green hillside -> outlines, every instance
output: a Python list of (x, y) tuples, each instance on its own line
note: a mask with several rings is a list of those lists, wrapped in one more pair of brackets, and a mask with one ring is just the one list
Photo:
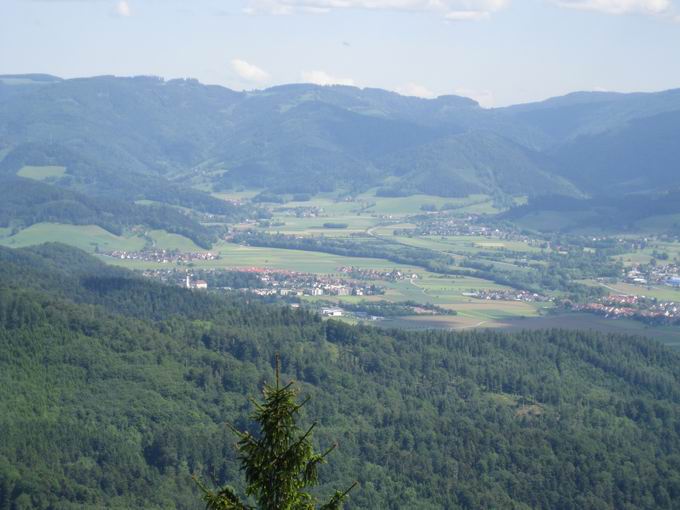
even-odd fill
[[(360, 193), (376, 189), (384, 196), (403, 196), (421, 193), (451, 198), (486, 193), (500, 203), (511, 203), (510, 197), (610, 195), (620, 197), (630, 193), (664, 191), (680, 185), (676, 164), (680, 103), (680, 91), (628, 94), (581, 92), (537, 103), (486, 110), (470, 99), (453, 96), (426, 99), (407, 97), (389, 91), (342, 86), (288, 85), (240, 93), (222, 87), (204, 85), (195, 80), (165, 80), (153, 77), (121, 78), (110, 76), (64, 80), (46, 75), (8, 75), (0, 78), (0, 179), (26, 177), (97, 200), (116, 200), (126, 204), (145, 200), (208, 215), (234, 216), (233, 207), (209, 193), (248, 188), (275, 194)], [(21, 222), (31, 224), (25, 209), (35, 207), (28, 197), (19, 214)], [(87, 222), (103, 226), (108, 220), (102, 210)], [(184, 230), (182, 218), (169, 212), (169, 222)], [(6, 183), (22, 193), (27, 185), (13, 181)], [(205, 237), (195, 223), (191, 228)]]
[(0, 248), (0, 462), (0, 506), (15, 509), (138, 508), (202, 508), (190, 473), (243, 489), (227, 422), (248, 428), (249, 395), (256, 395), (263, 381), (271, 379), (275, 353), (281, 352), (283, 379), (296, 379), (312, 400), (305, 407), (305, 422), (319, 421), (314, 437), (322, 444), (340, 443), (322, 474), (321, 492), (359, 480), (346, 508), (673, 508), (680, 495), (679, 433), (676, 425), (680, 416), (680, 360), (676, 352), (646, 340), (581, 332), (544, 331), (507, 334), (492, 332), (397, 332), (350, 326), (284, 307), (266, 306), (143, 281), (124, 270), (109, 268), (82, 252), (59, 244), (16, 250)]

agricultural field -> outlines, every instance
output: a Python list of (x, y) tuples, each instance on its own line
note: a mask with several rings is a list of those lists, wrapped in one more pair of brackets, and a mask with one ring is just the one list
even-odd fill
[(473, 317), (462, 314), (455, 316), (427, 317), (404, 317), (379, 323), (380, 327), (396, 327), (414, 329), (437, 328), (457, 329), (482, 328), (494, 328), (511, 331), (542, 329), (581, 329), (598, 331), (607, 333), (644, 336), (654, 339), (674, 347), (680, 347), (680, 336), (675, 326), (657, 326), (651, 327), (637, 321), (625, 319), (613, 320), (590, 314), (576, 313), (567, 314), (551, 314), (540, 316), (534, 316), (510, 317), (480, 321)]
[(153, 247), (156, 248), (171, 250), (177, 250), (185, 252), (197, 252), (208, 251), (198, 246), (191, 240), (183, 236), (177, 234), (169, 233), (163, 230), (150, 230), (147, 234), (153, 243)]
[[(422, 305), (434, 305), (453, 312), (457, 315), (422, 315), (385, 320), (385, 325), (404, 325), (410, 327), (442, 327), (455, 329), (481, 327), (518, 327), (524, 324), (549, 324), (556, 304), (542, 299), (537, 302), (506, 300), (513, 296), (479, 299), (467, 294), (474, 292), (501, 292), (513, 289), (488, 280), (469, 276), (470, 267), (460, 267), (464, 260), (478, 260), (500, 275), (507, 271), (517, 276), (527, 272), (526, 259), (541, 253), (540, 243), (508, 230), (498, 237), (479, 235), (428, 235), (409, 237), (394, 234), (395, 230), (415, 229), (431, 219), (420, 209), (424, 204), (439, 209), (446, 205), (445, 221), (450, 214), (464, 222), (474, 208), (488, 214), (495, 211), (489, 196), (474, 196), (461, 199), (447, 199), (422, 195), (403, 198), (377, 197), (368, 193), (347, 199), (330, 194), (321, 194), (305, 201), (258, 204), (273, 213), (267, 224), (258, 224), (252, 217), (246, 224), (226, 226), (232, 230), (250, 229), (293, 236), (352, 237), (351, 242), (357, 247), (366, 243), (380, 246), (381, 239), (430, 252), (434, 260), (440, 254), (452, 258), (446, 265), (449, 270), (462, 270), (460, 275), (438, 274), (413, 265), (393, 262), (385, 259), (333, 254), (295, 249), (248, 246), (222, 241), (217, 242), (210, 251), (219, 254), (218, 260), (167, 261), (116, 259), (100, 255), (105, 262), (137, 270), (181, 268), (218, 269), (259, 268), (315, 274), (320, 277), (346, 277), (338, 273), (340, 267), (351, 266), (365, 270), (389, 271), (396, 269), (415, 278), (373, 280), (374, 284), (384, 289), (384, 294), (361, 296), (305, 296), (304, 301), (315, 303), (355, 304), (365, 301), (413, 302)], [(189, 253), (206, 252), (188, 238), (161, 230), (140, 231), (117, 236), (96, 226), (45, 224), (34, 225), (14, 235), (7, 229), (0, 230), (0, 244), (17, 247), (49, 241), (62, 241), (92, 253), (119, 250), (138, 251), (151, 247)], [(680, 301), (680, 291), (667, 287), (646, 288), (618, 283), (607, 286), (607, 292), (614, 294), (641, 294), (667, 301)], [(680, 243), (653, 241), (643, 250), (617, 256), (628, 266), (632, 260), (649, 261), (654, 252), (667, 253), (670, 259), (680, 256)], [(248, 201), (259, 192), (250, 190), (213, 194), (223, 199), (244, 202)], [(604, 285), (594, 279), (580, 281), (595, 288)], [(559, 300), (562, 295), (559, 291), (546, 290), (545, 294)], [(389, 249), (399, 250), (399, 244), (388, 244)], [(598, 321), (611, 322), (601, 317), (591, 317)], [(543, 264), (539, 256), (532, 264)], [(665, 333), (670, 336), (678, 330), (671, 329)]]
[[(294, 235), (323, 235), (332, 237), (343, 236), (364, 232), (368, 229), (378, 224), (378, 219), (367, 215), (362, 216), (356, 215), (332, 215), (334, 216), (312, 217), (306, 217), (300, 218), (292, 216), (287, 216), (275, 217), (277, 221), (284, 223), (284, 225), (275, 225), (264, 229), (269, 232), (276, 232)], [(339, 228), (325, 227), (324, 223), (339, 224), (347, 225), (345, 228)]]
[[(429, 236), (415, 237), (398, 236), (391, 238), (402, 244), (429, 249), (449, 254), (473, 255), (481, 251), (498, 251), (503, 250), (519, 252), (540, 252), (540, 248), (528, 244), (520, 241), (498, 239), (493, 237), (475, 236)], [(404, 228), (402, 227), (391, 226), (378, 228), (373, 231), (376, 235), (384, 236), (393, 234), (395, 228)]]
[(614, 294), (625, 295), (630, 295), (645, 296), (651, 298), (655, 298), (662, 301), (673, 301), (680, 302), (680, 289), (664, 285), (654, 285), (650, 286), (636, 285), (622, 282), (614, 283), (609, 283), (589, 282), (589, 284), (603, 286)]
[(464, 212), (487, 213), (492, 214), (500, 211), (493, 207), (492, 200), (488, 195), (473, 195), (463, 198), (449, 198), (418, 194), (406, 197), (375, 197), (373, 190), (357, 196), (357, 200), (374, 203), (376, 204), (366, 210), (371, 213), (381, 215), (390, 215), (396, 217), (421, 213), (421, 206), (435, 206), (438, 210), (446, 206), (462, 213)]
[(101, 251), (120, 250), (141, 250), (145, 244), (145, 240), (137, 235), (117, 236), (95, 225), (78, 225), (47, 223), (37, 223), (11, 236), (0, 238), (0, 244), (14, 248), (29, 246), (49, 242), (59, 242), (71, 245), (93, 254), (97, 249)]
[(629, 266), (635, 264), (647, 264), (652, 260), (654, 252), (660, 253), (664, 253), (668, 255), (668, 260), (680, 259), (680, 242), (671, 242), (669, 241), (651, 240), (648, 246), (643, 249), (627, 253), (617, 256), (618, 259), (622, 261), (623, 264)]
[(66, 168), (62, 166), (23, 166), (17, 173), (18, 176), (40, 181), (51, 179), (56, 179), (61, 177), (65, 174)]

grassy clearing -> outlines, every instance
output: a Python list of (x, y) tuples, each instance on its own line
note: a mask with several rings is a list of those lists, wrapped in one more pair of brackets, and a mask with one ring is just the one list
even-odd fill
[(422, 205), (431, 205), (439, 209), (446, 205), (454, 205), (456, 212), (472, 212), (472, 208), (477, 212), (498, 212), (493, 206), (491, 198), (486, 195), (473, 195), (463, 198), (449, 198), (420, 194), (403, 197), (377, 197), (374, 195), (375, 191), (370, 191), (358, 196), (359, 199), (369, 202), (375, 202), (374, 206), (368, 209), (369, 212), (381, 215), (401, 216), (420, 213)]
[(339, 267), (352, 265), (370, 269), (391, 269), (396, 267), (413, 272), (416, 268), (400, 265), (383, 259), (356, 257), (351, 257), (308, 251), (244, 246), (225, 242), (217, 244), (213, 250), (219, 252), (222, 258), (216, 261), (196, 263), (197, 266), (208, 267), (262, 267), (323, 274), (335, 274)]
[[(335, 215), (331, 216), (299, 218), (290, 216), (275, 216), (276, 220), (286, 224), (282, 226), (267, 227), (266, 231), (271, 232), (278, 232), (287, 234), (308, 235), (323, 235), (331, 237), (339, 237), (346, 236), (356, 233), (364, 232), (378, 223), (376, 218), (365, 215), (360, 216), (356, 215), (348, 215), (346, 216)], [(347, 228), (342, 229), (326, 228), (322, 225), (325, 223), (340, 223), (347, 224)]]
[(163, 230), (152, 230), (148, 232), (149, 237), (153, 240), (157, 248), (172, 250), (178, 250), (184, 252), (199, 252), (208, 251), (199, 247), (191, 240), (181, 235), (169, 233)]
[(248, 200), (258, 194), (262, 190), (244, 190), (242, 191), (228, 191), (222, 192), (212, 193), (213, 196), (220, 199), (230, 201), (241, 201)]
[[(652, 241), (645, 249), (627, 253), (617, 256), (625, 265), (629, 266), (633, 264), (648, 264), (653, 257), (653, 252), (655, 251), (668, 254), (669, 258), (669, 261), (680, 257), (680, 243), (676, 242), (672, 242)], [(664, 261), (659, 261), (659, 263), (664, 263)]]
[(119, 249), (130, 250), (141, 250), (146, 242), (139, 236), (117, 236), (95, 225), (75, 225), (48, 223), (39, 223), (21, 231), (13, 236), (0, 239), (0, 244), (15, 248), (41, 244), (47, 242), (60, 242), (71, 245), (91, 253), (97, 248), (101, 251), (106, 251)]
[[(490, 251), (505, 250), (519, 252), (539, 252), (541, 249), (520, 241), (510, 241), (480, 236), (450, 236), (442, 237), (434, 236), (412, 237), (399, 236), (392, 238), (403, 244), (451, 254), (460, 254), (471, 255), (479, 253), (481, 251)], [(377, 233), (388, 232), (394, 229), (385, 227), (375, 231)]]
[(667, 286), (643, 286), (624, 283), (602, 285), (613, 294), (632, 295), (644, 296), (658, 299), (664, 301), (676, 301), (680, 302), (680, 289)]
[(65, 173), (67, 167), (59, 166), (23, 166), (17, 173), (18, 176), (35, 180), (41, 181), (49, 179), (56, 179), (62, 177)]
[(676, 326), (651, 327), (639, 322), (631, 320), (613, 320), (589, 314), (575, 314), (565, 314), (518, 318), (481, 319), (467, 315), (430, 317), (422, 316), (405, 317), (393, 320), (387, 320), (377, 324), (384, 327), (399, 327), (413, 329), (436, 328), (450, 329), (495, 328), (510, 331), (541, 329), (569, 329), (594, 330), (609, 333), (644, 336), (664, 343), (672, 347), (680, 348), (680, 327)]

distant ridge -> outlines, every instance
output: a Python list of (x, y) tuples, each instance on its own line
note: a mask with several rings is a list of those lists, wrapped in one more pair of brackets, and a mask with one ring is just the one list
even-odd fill
[[(171, 186), (218, 191), (238, 186), (262, 188), (275, 192), (359, 191), (372, 188), (396, 190), (401, 194), (428, 193), (454, 197), (475, 193), (516, 196), (618, 194), (641, 190), (652, 191), (680, 184), (680, 172), (676, 171), (680, 89), (651, 93), (578, 92), (540, 102), (487, 110), (471, 99), (457, 96), (422, 99), (380, 89), (335, 85), (291, 84), (244, 92), (187, 79), (166, 80), (151, 76), (124, 77), (102, 76), (64, 80), (47, 74), (1, 75), (0, 81), (0, 175), (15, 175), (22, 165), (57, 165), (66, 167), (66, 175), (52, 184), (90, 194), (123, 194), (125, 199), (149, 199), (150, 189)], [(619, 147), (624, 161), (609, 155)]]

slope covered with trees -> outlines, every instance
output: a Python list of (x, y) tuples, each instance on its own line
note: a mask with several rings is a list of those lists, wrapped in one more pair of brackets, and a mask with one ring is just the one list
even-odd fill
[(123, 270), (109, 268), (81, 252), (58, 244), (19, 250), (0, 249), (0, 493), (0, 508), (201, 508), (200, 496), (190, 477), (193, 472), (242, 492), (233, 435), (223, 424), (227, 421), (240, 430), (250, 430), (248, 398), (270, 380), (275, 353), (281, 353), (282, 378), (299, 380), (303, 393), (312, 397), (304, 412), (304, 420), (320, 422), (315, 432), (316, 446), (340, 443), (320, 477), (321, 495), (359, 480), (347, 508), (672, 508), (680, 496), (680, 358), (676, 352), (646, 340), (580, 332), (547, 331), (510, 334), (480, 331), (460, 333), (386, 331), (323, 320), (304, 311), (225, 298), (144, 281)]

